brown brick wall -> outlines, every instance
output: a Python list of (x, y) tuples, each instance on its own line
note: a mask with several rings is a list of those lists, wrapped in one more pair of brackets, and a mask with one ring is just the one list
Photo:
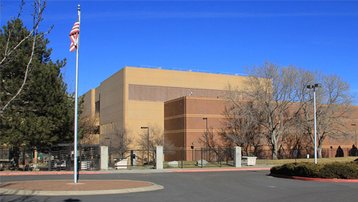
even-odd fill
[[(230, 105), (226, 100), (211, 98), (205, 98), (188, 96), (177, 99), (171, 101), (165, 102), (165, 125), (165, 135), (169, 134), (174, 131), (183, 131), (184, 137), (181, 136), (175, 137), (171, 135), (170, 138), (182, 138), (176, 142), (182, 144), (178, 147), (185, 147), (186, 150), (190, 150), (192, 145), (196, 148), (205, 147), (200, 140), (206, 130), (206, 122), (203, 118), (207, 118), (208, 130), (216, 132), (216, 137), (219, 143), (220, 139), (217, 134), (221, 131), (225, 117), (223, 114), (225, 107)], [(342, 127), (346, 134), (338, 136), (335, 138), (327, 137), (324, 143), (323, 147), (325, 151), (332, 146), (334, 151), (336, 150), (339, 145), (343, 148), (351, 148), (352, 144), (354, 144), (357, 137), (356, 134), (358, 131), (358, 106), (353, 106), (344, 121), (345, 125)], [(186, 155), (186, 159), (190, 161), (190, 155)], [(356, 123), (357, 126), (352, 126), (351, 123)], [(183, 125), (183, 119), (185, 123)]]

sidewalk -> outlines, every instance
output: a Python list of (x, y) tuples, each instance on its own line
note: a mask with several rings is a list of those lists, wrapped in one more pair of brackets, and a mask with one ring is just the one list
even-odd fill
[[(130, 169), (110, 170), (88, 171), (79, 171), (80, 175), (89, 175), (104, 174), (127, 173), (179, 173), (202, 172), (222, 172), (245, 171), (253, 171), (266, 170), (270, 170), (271, 166), (263, 165), (259, 165), (255, 166), (245, 166), (236, 168), (234, 167), (215, 167), (193, 168), (169, 168), (160, 170), (152, 169)], [(73, 175), (73, 171), (0, 171), (0, 176), (26, 176), (47, 175)]]

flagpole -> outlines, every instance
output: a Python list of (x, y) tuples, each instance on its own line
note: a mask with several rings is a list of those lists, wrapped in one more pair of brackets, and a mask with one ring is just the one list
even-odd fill
[[(77, 42), (76, 46), (76, 61), (75, 86), (75, 106), (74, 125), (74, 183), (78, 183), (78, 165), (77, 161), (78, 161), (77, 141), (78, 137), (77, 133), (78, 129), (78, 75), (79, 57), (79, 41), (80, 35), (78, 34)], [(80, 6), (78, 3), (78, 21), (80, 25)]]

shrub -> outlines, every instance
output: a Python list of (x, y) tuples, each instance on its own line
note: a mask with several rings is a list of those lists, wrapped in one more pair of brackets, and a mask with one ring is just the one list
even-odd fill
[(349, 179), (357, 179), (358, 177), (358, 164), (354, 162), (346, 163), (342, 163), (334, 162), (336, 163), (326, 164), (320, 171), (320, 177), (325, 178), (330, 178)]
[(297, 165), (294, 171), (294, 175), (296, 176), (311, 177), (318, 177), (319, 175), (320, 169), (321, 167), (322, 166), (311, 163), (302, 163)]
[(276, 166), (271, 168), (270, 172), (272, 173), (270, 174), (274, 174), (283, 175), (292, 176), (292, 174), (294, 170), (295, 164), (297, 163), (292, 163), (290, 164), (285, 164), (281, 166)]
[(358, 179), (358, 163), (354, 162), (344, 163), (340, 163), (336, 162), (332, 163), (323, 165), (320, 164), (316, 165), (313, 163), (293, 163), (285, 164), (281, 166), (276, 166), (270, 169), (271, 174), (280, 175), (293, 176), (312, 177), (329, 178), (352, 179)]

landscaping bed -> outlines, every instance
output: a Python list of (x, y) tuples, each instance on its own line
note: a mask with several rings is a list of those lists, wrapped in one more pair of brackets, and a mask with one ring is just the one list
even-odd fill
[(290, 163), (279, 166), (272, 167), (270, 171), (270, 175), (289, 176), (296, 176), (316, 178), (325, 178), (348, 179), (358, 179), (358, 160), (350, 162), (337, 162), (322, 164), (317, 164), (307, 162), (297, 163)]

